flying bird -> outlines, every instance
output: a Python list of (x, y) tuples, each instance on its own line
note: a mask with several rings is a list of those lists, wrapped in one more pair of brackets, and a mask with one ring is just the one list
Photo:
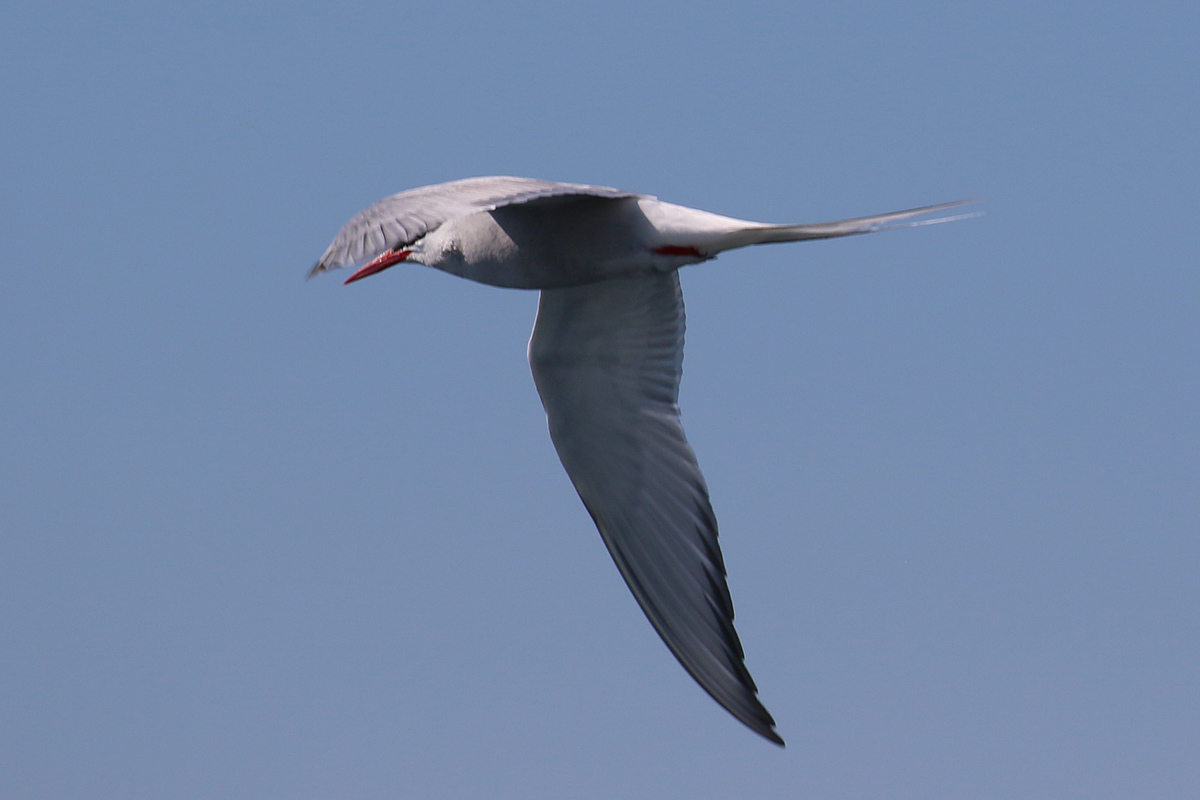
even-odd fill
[(540, 290), (538, 312), (527, 352), (533, 377), (547, 416), (550, 436), (562, 463), (634, 597), (671, 652), (707, 693), (750, 729), (782, 747), (773, 719), (759, 700), (733, 623), (734, 611), (707, 486), (681, 425), (677, 401), (682, 369), (685, 318), (678, 269), (748, 245), (832, 238), (959, 219), (966, 215), (931, 218), (927, 215), (974, 201), (955, 202), (842, 221), (802, 225), (777, 225), (745, 221), (660, 201), (651, 196), (609, 188), (512, 177), (482, 177), (411, 189), (384, 199), (358, 213), (339, 231), (308, 277), (339, 267), (359, 267), (344, 283), (351, 283), (401, 263), (417, 263), (492, 286)]

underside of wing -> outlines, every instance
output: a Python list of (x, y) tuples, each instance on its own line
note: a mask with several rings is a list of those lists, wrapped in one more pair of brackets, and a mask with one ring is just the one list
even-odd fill
[(381, 200), (355, 215), (339, 232), (325, 253), (309, 272), (310, 277), (335, 268), (360, 265), (392, 249), (399, 249), (418, 240), (447, 221), (475, 212), (492, 210), (507, 205), (548, 201), (557, 197), (582, 195), (609, 198), (640, 197), (644, 196), (606, 187), (561, 183), (518, 177), (498, 176), (466, 179), (408, 190)]
[(755, 732), (782, 746), (770, 715), (758, 700), (733, 623), (734, 615), (718, 540), (717, 525), (698, 464), (681, 427), (677, 402), (683, 352), (684, 310), (677, 272), (614, 279), (578, 287), (543, 291), (529, 352), (534, 378), (547, 414), (551, 436), (561, 460), (625, 580), (647, 617), (682, 665), (714, 699)]

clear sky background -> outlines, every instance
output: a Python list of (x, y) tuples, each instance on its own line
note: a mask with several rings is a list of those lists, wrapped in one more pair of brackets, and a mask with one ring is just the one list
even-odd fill
[[(6, 269), (0, 296), (0, 798), (1105, 798), (1194, 796), (1200, 787), (1200, 164), (1200, 10), (1192, 3), (795, 2), (75, 3), (7, 0), (0, 25), (0, 218)], [(490, 173), (612, 185), (728, 215), (774, 222), (816, 222), (970, 197), (986, 197), (987, 217), (930, 228), (730, 253), (683, 273), (689, 328), (682, 401), (685, 425), (711, 487), (749, 665), (789, 747), (783, 751), (754, 736), (711, 701), (673, 660), (631, 598), (554, 454), (524, 356), (537, 295), (480, 286), (420, 267), (401, 267), (352, 286), (303, 276), (344, 221), (365, 205), (404, 188)]]

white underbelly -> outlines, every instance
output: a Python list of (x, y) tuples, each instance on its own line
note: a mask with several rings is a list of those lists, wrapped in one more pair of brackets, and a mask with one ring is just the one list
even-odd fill
[(576, 286), (640, 272), (673, 270), (685, 261), (666, 259), (654, 252), (655, 233), (634, 200), (618, 201), (596, 198), (582, 198), (576, 202), (525, 207), (518, 205), (472, 214), (447, 223), (426, 237), (424, 245), (430, 256), (429, 265), (478, 282), (502, 287), (536, 289)]

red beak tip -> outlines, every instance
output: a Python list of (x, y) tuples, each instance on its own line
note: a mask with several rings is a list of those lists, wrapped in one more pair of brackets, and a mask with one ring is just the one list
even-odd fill
[(342, 285), (346, 285), (382, 271), (406, 259), (412, 251), (406, 250), (389, 250), (362, 267), (350, 276)]

